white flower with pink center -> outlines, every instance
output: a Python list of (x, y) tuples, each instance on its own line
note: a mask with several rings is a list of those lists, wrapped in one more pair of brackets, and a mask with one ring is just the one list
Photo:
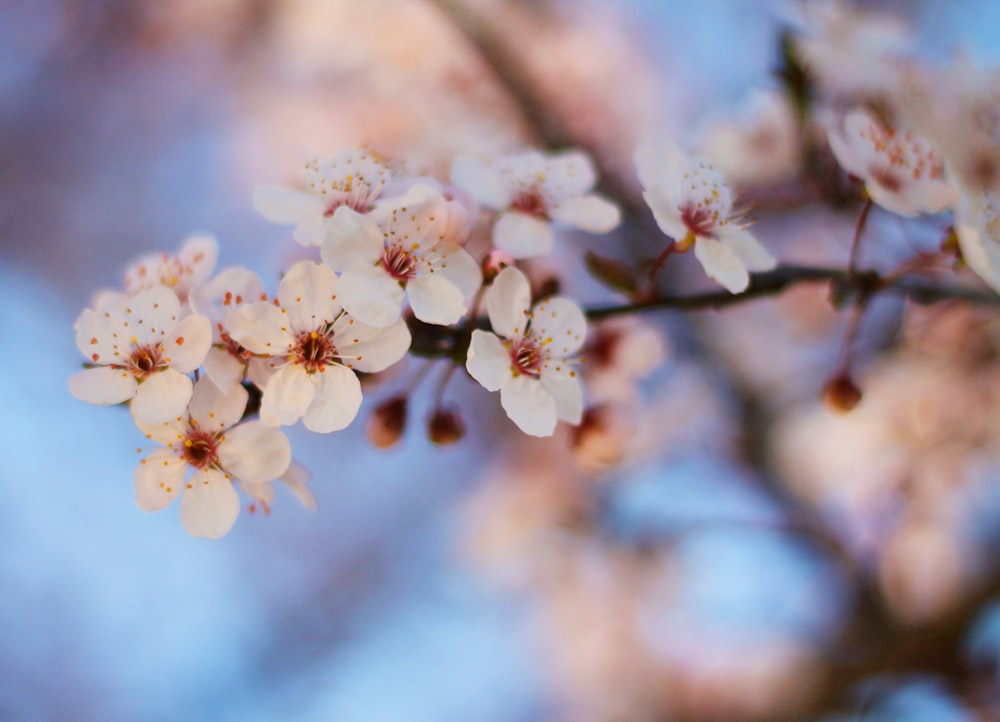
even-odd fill
[(99, 292), (94, 302), (95, 307), (101, 309), (109, 303), (157, 286), (166, 286), (174, 291), (183, 305), (188, 302), (189, 295), (194, 288), (209, 279), (216, 267), (219, 250), (216, 238), (208, 234), (198, 234), (187, 237), (175, 256), (164, 252), (145, 255), (130, 263), (126, 269), (124, 277), (124, 291), (106, 290)]
[(643, 197), (651, 209), (660, 229), (674, 240), (678, 251), (692, 249), (707, 275), (734, 293), (742, 292), (749, 285), (749, 272), (774, 269), (776, 261), (747, 229), (747, 224), (741, 215), (733, 210), (732, 192), (716, 169), (706, 161), (687, 159), (671, 141), (657, 137), (649, 137), (639, 144), (635, 154), (639, 178), (644, 188)]
[(411, 337), (405, 322), (401, 320), (385, 328), (376, 328), (360, 322), (344, 311), (339, 301), (338, 278), (327, 266), (302, 260), (293, 266), (282, 279), (275, 303), (258, 302), (240, 305), (228, 312), (224, 325), (233, 340), (252, 353), (269, 357), (267, 362), (273, 373), (263, 389), (260, 419), (270, 426), (292, 425), (301, 418), (307, 429), (321, 433), (343, 429), (355, 418), (362, 400), (361, 386), (355, 371), (374, 372), (383, 370), (402, 358), (409, 348)]
[(618, 206), (592, 192), (596, 182), (596, 173), (592, 162), (586, 154), (576, 151), (548, 155), (533, 151), (505, 157), (491, 163), (471, 157), (460, 157), (455, 160), (451, 175), (453, 183), (469, 192), (484, 206), (499, 211), (492, 233), (494, 245), (519, 259), (542, 256), (551, 252), (553, 244), (552, 222), (599, 234), (607, 233), (619, 225), (621, 216)]
[(499, 274), (486, 294), (487, 311), (494, 333), (478, 330), (473, 332), (467, 358), (467, 369), (471, 376), (489, 391), (500, 391), (502, 405), (509, 418), (525, 433), (535, 436), (551, 436), (559, 420), (578, 425), (582, 416), (583, 402), (582, 386), (575, 370), (575, 355), (582, 347), (587, 331), (585, 315), (577, 304), (564, 297), (547, 298), (531, 307), (530, 285), (524, 274), (515, 267), (508, 267)]
[(460, 246), (444, 239), (448, 229), (449, 209), (442, 195), (429, 186), (416, 185), (401, 199), (379, 206), (368, 218), (348, 208), (337, 209), (322, 246), (322, 257), (325, 263), (340, 274), (338, 289), (339, 301), (348, 312), (364, 323), (379, 327), (391, 326), (400, 320), (403, 302), (407, 300), (416, 317), (427, 323), (445, 325), (456, 324), (467, 311), (470, 300), (481, 283), (481, 272), (474, 258)]
[(389, 169), (368, 151), (354, 149), (343, 151), (329, 160), (314, 153), (307, 153), (302, 174), (303, 190), (272, 186), (255, 187), (253, 198), (254, 208), (270, 221), (280, 224), (294, 225), (293, 238), (303, 246), (319, 246), (322, 242), (327, 225), (339, 207), (347, 207), (359, 213), (370, 212), (389, 179)]
[(172, 289), (157, 285), (132, 297), (109, 301), (99, 310), (86, 309), (75, 323), (77, 346), (92, 366), (69, 378), (69, 390), (78, 399), (98, 405), (110, 405), (130, 401), (134, 415), (144, 423), (159, 423), (180, 415), (191, 400), (192, 380), (186, 375), (197, 369), (205, 359), (212, 342), (211, 324), (206, 317), (196, 314), (181, 317), (181, 303)]
[(136, 418), (137, 424), (149, 439), (165, 445), (142, 460), (135, 473), (136, 504), (148, 512), (163, 510), (181, 495), (180, 521), (191, 536), (215, 539), (228, 533), (238, 516), (241, 503), (234, 481), (254, 487), (270, 482), (287, 472), (291, 461), (290, 443), (282, 432), (256, 421), (240, 423), (248, 401), (247, 391), (239, 385), (222, 391), (206, 376), (195, 384), (189, 407), (174, 419), (161, 424), (147, 424)]
[(231, 267), (222, 271), (212, 279), (192, 291), (190, 298), (192, 308), (209, 319), (213, 328), (213, 344), (204, 361), (205, 373), (222, 389), (241, 383), (248, 374), (255, 383), (265, 380), (269, 375), (262, 360), (234, 340), (224, 325), (225, 317), (229, 310), (245, 303), (268, 301), (268, 297), (257, 274), (245, 268)]
[(981, 277), (991, 288), (1000, 293), (1000, 196), (979, 191), (963, 194), (957, 208), (955, 228), (963, 258), (969, 267)]
[(857, 110), (846, 115), (841, 129), (831, 129), (828, 136), (831, 149), (841, 166), (849, 173), (863, 180), (869, 197), (881, 207), (906, 217), (912, 217), (922, 213), (937, 213), (953, 205), (957, 199), (956, 190), (944, 179), (944, 166), (939, 156), (929, 142), (911, 131), (898, 131), (884, 126), (865, 112)]

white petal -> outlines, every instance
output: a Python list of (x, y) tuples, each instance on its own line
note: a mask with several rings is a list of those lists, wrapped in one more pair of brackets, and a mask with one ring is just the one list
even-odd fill
[(330, 219), (320, 214), (313, 214), (305, 217), (296, 226), (292, 233), (292, 237), (296, 242), (305, 247), (314, 247), (321, 246)]
[(432, 276), (428, 275), (411, 280), (406, 287), (410, 307), (417, 318), (426, 323), (440, 325), (451, 325), (457, 323), (467, 310), (462, 291), (449, 280), (441, 276)]
[(584, 343), (587, 332), (587, 322), (582, 310), (576, 303), (565, 297), (555, 297), (541, 301), (532, 309), (530, 335), (538, 340), (550, 357), (564, 358), (578, 351)]
[(320, 378), (321, 384), (312, 403), (303, 418), (303, 423), (309, 430), (319, 433), (327, 433), (343, 429), (354, 420), (362, 402), (362, 393), (359, 380), (353, 371), (343, 366), (333, 365), (326, 367), (325, 372), (316, 375)]
[(311, 477), (308, 471), (304, 466), (293, 459), (287, 471), (281, 476), (279, 480), (286, 484), (293, 493), (306, 508), (313, 509), (317, 508), (318, 504), (316, 498), (308, 487), (308, 483)]
[(69, 389), (72, 395), (79, 400), (98, 405), (111, 405), (124, 402), (132, 398), (136, 392), (137, 382), (131, 372), (104, 366), (78, 372), (69, 378)]
[(393, 278), (380, 267), (371, 266), (363, 269), (358, 268), (345, 270), (339, 279), (338, 298), (348, 312), (364, 323), (377, 327), (387, 327), (397, 322), (400, 318), (406, 293), (397, 280)]
[(270, 481), (259, 483), (250, 483), (241, 479), (237, 479), (240, 489), (245, 493), (253, 498), (257, 502), (268, 507), (273, 503), (275, 497), (274, 486)]
[(583, 195), (592, 190), (596, 182), (596, 171), (590, 156), (580, 150), (574, 150), (551, 155), (546, 159), (544, 165), (545, 171), (541, 186), (543, 193), (550, 198), (561, 200)]
[(973, 200), (964, 195), (957, 209), (955, 228), (963, 258), (969, 267), (991, 287), (1000, 294), (1000, 239), (990, 233), (991, 228), (995, 227), (996, 207), (991, 197), (987, 196)]
[(343, 364), (358, 371), (371, 373), (382, 371), (403, 358), (412, 341), (409, 329), (405, 321), (399, 320), (394, 324), (386, 328), (376, 328), (358, 322), (338, 329), (334, 341)]
[(432, 262), (435, 273), (447, 279), (460, 289), (465, 300), (469, 300), (479, 288), (482, 282), (482, 273), (479, 265), (473, 256), (460, 246), (449, 243), (440, 243), (435, 250), (435, 255)]
[(134, 482), (136, 493), (135, 503), (145, 512), (155, 512), (167, 507), (180, 493), (184, 487), (184, 477), (186, 470), (186, 464), (183, 459), (169, 449), (157, 449), (139, 463), (134, 474)]
[(683, 174), (683, 169), (687, 164), (686, 158), (674, 143), (665, 137), (655, 135), (644, 138), (639, 144), (634, 154), (638, 177), (643, 187), (648, 189), (656, 186), (671, 185)]
[(312, 195), (288, 188), (269, 186), (255, 187), (253, 194), (253, 208), (271, 222), (288, 225), (297, 224), (306, 217), (312, 215), (322, 216), (324, 205), (320, 199)]
[(267, 386), (268, 381), (277, 372), (273, 360), (258, 358), (251, 359), (247, 365), (247, 377), (257, 388), (263, 391)]
[(557, 412), (555, 399), (539, 380), (521, 376), (500, 388), (501, 404), (508, 416), (524, 433), (538, 437), (551, 436), (554, 432), (557, 421)]
[(74, 325), (76, 332), (76, 341), (78, 348), (89, 362), (107, 364), (115, 362), (120, 356), (115, 347), (119, 340), (112, 335), (118, 331), (118, 324), (113, 321), (102, 312), (86, 309), (80, 315)]
[(618, 226), (621, 220), (621, 212), (617, 205), (597, 195), (588, 195), (582, 197), (570, 198), (551, 209), (550, 215), (553, 220), (591, 233), (604, 234)]
[(499, 216), (493, 228), (492, 239), (496, 247), (511, 254), (516, 259), (536, 257), (546, 255), (551, 252), (553, 241), (552, 231), (548, 221), (517, 211), (506, 211)]
[(497, 391), (513, 379), (510, 354), (496, 335), (480, 330), (475, 330), (472, 334), (466, 365), (469, 374), (485, 388), (489, 391)]
[(264, 288), (257, 274), (243, 267), (228, 267), (210, 280), (192, 290), (189, 296), (189, 303), (194, 311), (206, 316), (215, 324), (222, 322), (229, 307), (245, 303), (263, 301)]
[(684, 238), (688, 229), (683, 221), (677, 201), (661, 186), (653, 186), (643, 193), (643, 198), (652, 211), (657, 224), (664, 234), (676, 240)]
[(771, 270), (776, 267), (777, 261), (756, 239), (750, 232), (744, 229), (725, 231), (719, 234), (719, 240), (728, 246), (747, 270), (756, 272)]
[(228, 431), (217, 449), (222, 467), (234, 477), (246, 483), (255, 484), (274, 480), (286, 471), (291, 461), (291, 447), (286, 435), (277, 429), (266, 426), (258, 421), (252, 421), (237, 425)]
[(868, 163), (874, 159), (874, 151), (861, 140), (859, 124), (866, 128), (870, 126), (870, 120), (862, 113), (852, 113), (845, 119), (844, 130), (837, 128), (830, 129), (828, 133), (828, 141), (833, 155), (842, 168), (848, 173), (857, 177), (862, 178), (868, 176)]
[(326, 227), (322, 247), (322, 261), (337, 272), (350, 268), (354, 268), (359, 265), (370, 266), (380, 259), (384, 251), (383, 232), (374, 221), (346, 206), (341, 206), (335, 213)]
[(578, 375), (567, 366), (563, 366), (559, 371), (552, 367), (543, 369), (539, 380), (555, 400), (557, 415), (559, 419), (572, 424), (579, 424), (582, 418), (583, 410), (583, 395), (582, 386)]
[(193, 387), (191, 379), (184, 374), (169, 368), (153, 374), (144, 380), (139, 386), (132, 401), (132, 411), (136, 418), (146, 424), (158, 424), (183, 415), (191, 398)]
[(207, 377), (211, 379), (220, 389), (241, 384), (246, 374), (247, 363), (241, 359), (235, 356), (223, 347), (212, 347), (204, 360), (204, 369)]
[(181, 315), (180, 302), (175, 292), (170, 288), (163, 286), (157, 286), (140, 292), (123, 302), (127, 324), (128, 335), (136, 337), (135, 343), (140, 346), (155, 344), (162, 341), (164, 333), (171, 333)]
[(240, 499), (232, 483), (223, 472), (215, 470), (206, 470), (196, 473), (189, 481), (190, 486), (182, 496), (180, 512), (183, 528), (192, 536), (213, 539), (220, 538), (230, 531), (240, 512)]
[(294, 337), (289, 327), (287, 315), (271, 303), (257, 302), (239, 306), (230, 310), (223, 325), (234, 341), (254, 353), (268, 355), (284, 355), (294, 343)]
[(189, 235), (184, 241), (177, 257), (186, 274), (184, 281), (189, 289), (190, 288), (202, 283), (210, 277), (216, 266), (219, 253), (219, 245), (215, 236), (207, 233)]
[(459, 156), (454, 162), (451, 172), (451, 181), (457, 186), (468, 192), (479, 202), (488, 208), (499, 209), (505, 207), (510, 201), (512, 197), (511, 190), (496, 171), (492, 165), (475, 158), (467, 156)]
[(749, 283), (749, 275), (739, 258), (729, 246), (715, 239), (699, 237), (696, 242), (694, 251), (696, 256), (708, 276), (725, 287), (732, 293), (739, 293), (746, 289)]
[(316, 374), (310, 375), (300, 366), (290, 363), (279, 369), (269, 380), (262, 396), (260, 415), (261, 421), (270, 426), (284, 426), (293, 424), (304, 415), (315, 397), (320, 380), (315, 378)]
[(499, 273), (485, 295), (487, 310), (493, 330), (499, 335), (506, 338), (515, 338), (523, 335), (527, 323), (531, 300), (531, 293), (528, 281), (524, 274), (514, 266), (509, 266)]
[(217, 432), (227, 429), (240, 421), (245, 411), (249, 396), (247, 390), (240, 385), (232, 385), (225, 387), (220, 387), (206, 375), (199, 379), (195, 385), (189, 407), (189, 418), (197, 423), (203, 429)]
[(199, 314), (192, 314), (181, 319), (168, 334), (164, 340), (164, 352), (172, 368), (183, 373), (189, 373), (201, 366), (212, 344), (212, 330), (211, 323), (207, 317)]
[(337, 277), (329, 267), (309, 261), (300, 261), (291, 267), (282, 280), (279, 286), (279, 300), (288, 317), (290, 327), (298, 331), (311, 331), (333, 321), (341, 310), (341, 304), (337, 301), (338, 287)]

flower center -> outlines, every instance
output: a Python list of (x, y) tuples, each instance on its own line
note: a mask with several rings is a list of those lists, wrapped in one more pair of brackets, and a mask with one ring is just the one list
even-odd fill
[(531, 338), (525, 337), (513, 343), (510, 349), (510, 354), (512, 366), (512, 370), (515, 375), (525, 375), (533, 377), (539, 377), (544, 358), (540, 346)]
[(539, 218), (547, 218), (548, 211), (546, 202), (543, 196), (535, 189), (520, 192), (511, 203), (511, 208), (522, 213)]
[(381, 263), (384, 269), (394, 278), (401, 281), (409, 280), (416, 275), (416, 258), (397, 246), (392, 246), (385, 249)]
[(716, 227), (719, 216), (717, 211), (708, 206), (700, 204), (688, 204), (682, 209), (681, 216), (681, 220), (689, 230), (689, 233), (697, 237), (707, 237), (711, 236)]
[(213, 466), (218, 466), (219, 462), (217, 451), (217, 439), (214, 434), (193, 426), (189, 428), (181, 450), (181, 455), (188, 464), (200, 470)]
[(161, 368), (167, 366), (162, 357), (162, 345), (158, 344), (156, 345), (136, 346), (129, 358), (127, 364), (130, 369), (137, 378), (144, 379)]
[(336, 352), (331, 335), (315, 331), (300, 333), (296, 341), (296, 345), (292, 352), (290, 360), (303, 366), (308, 373), (322, 372), (327, 364), (333, 362)]

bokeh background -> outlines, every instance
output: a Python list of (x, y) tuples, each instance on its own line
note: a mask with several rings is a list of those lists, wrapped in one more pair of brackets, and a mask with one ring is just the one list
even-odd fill
[[(178, 0), (171, 2), (38, 0), (0, 4), (0, 404), (0, 720), (303, 720), (440, 722), (546, 720), (786, 719), (997, 720), (995, 657), (1000, 619), (990, 614), (1000, 513), (1000, 474), (996, 316), (959, 306), (902, 314), (898, 301), (874, 308), (862, 339), (866, 401), (854, 416), (835, 417), (815, 400), (836, 359), (844, 322), (816, 288), (693, 320), (650, 319), (668, 340), (670, 362), (645, 382), (641, 437), (628, 463), (593, 478), (566, 451), (517, 438), (490, 398), (464, 377), (451, 382), (471, 431), (460, 445), (435, 449), (416, 424), (398, 448), (379, 452), (365, 440), (363, 420), (330, 437), (290, 431), (296, 457), (311, 470), (319, 509), (310, 512), (282, 489), (270, 515), (244, 513), (229, 537), (213, 543), (186, 537), (174, 509), (147, 516), (133, 504), (132, 475), (141, 439), (126, 411), (90, 407), (69, 397), (65, 380), (80, 366), (71, 324), (98, 288), (118, 285), (125, 265), (141, 253), (175, 249), (191, 231), (212, 231), (221, 241), (220, 266), (247, 265), (272, 281), (298, 252), (287, 231), (256, 216), (249, 202), (255, 183), (292, 183), (302, 146), (330, 153), (363, 143), (423, 171), (445, 175), (455, 154), (519, 149), (537, 139), (518, 104), (439, 4), (417, 0)], [(469, 1), (521, 61), (573, 134), (626, 176), (636, 139), (653, 130), (693, 139), (713, 120), (732, 116), (752, 88), (772, 88), (785, 3), (747, 0)], [(944, 641), (957, 668), (907, 667), (906, 657), (852, 673), (859, 683), (834, 701), (822, 696), (844, 667), (829, 664), (859, 603), (852, 570), (818, 540), (797, 532), (786, 500), (817, 512), (880, 594), (903, 633), (958, 613), (959, 628)], [(908, 19), (927, 58), (944, 59), (960, 47), (982, 63), (1000, 62), (1000, 5), (990, 0), (875, 4)], [(770, 245), (784, 258), (842, 263), (855, 217), (850, 212), (807, 208), (794, 220), (761, 218)], [(897, 245), (928, 231), (876, 216), (872, 228)], [(555, 269), (581, 274), (573, 245), (563, 245)], [(400, 389), (409, 366), (371, 395)], [(568, 241), (606, 251), (614, 237)], [(569, 278), (567, 286), (602, 301), (590, 284)], [(767, 423), (758, 438), (747, 438), (746, 423)]]

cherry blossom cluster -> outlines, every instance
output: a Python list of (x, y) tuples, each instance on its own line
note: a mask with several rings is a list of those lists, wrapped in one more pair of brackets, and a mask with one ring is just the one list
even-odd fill
[[(176, 253), (145, 256), (128, 267), (121, 288), (101, 291), (74, 324), (85, 367), (68, 381), (73, 396), (97, 405), (127, 404), (139, 431), (160, 448), (146, 450), (135, 474), (136, 502), (147, 512), (162, 509), (179, 496), (182, 525), (193, 536), (216, 538), (229, 532), (239, 515), (241, 493), (267, 511), (274, 498), (273, 481), (286, 483), (307, 506), (315, 506), (303, 467), (294, 460), (283, 428), (297, 424), (321, 435), (345, 429), (358, 417), (368, 378), (399, 363), (416, 346), (415, 333), (439, 339), (436, 355), (494, 393), (511, 422), (529, 436), (553, 436), (560, 423), (577, 427), (576, 440), (595, 468), (618, 459), (637, 380), (662, 361), (665, 350), (660, 336), (636, 319), (618, 318), (588, 327), (588, 313), (577, 301), (542, 284), (530, 260), (549, 255), (561, 243), (560, 228), (605, 236), (622, 222), (619, 205), (597, 192), (596, 166), (582, 149), (550, 153), (533, 150), (496, 157), (457, 156), (447, 180), (418, 175), (365, 149), (349, 149), (330, 157), (306, 154), (298, 187), (257, 187), (252, 206), (268, 220), (291, 228), (291, 237), (314, 256), (289, 267), (273, 289), (248, 267), (217, 268), (218, 244), (210, 235), (191, 236)], [(816, 2), (800, 18), (799, 54), (818, 84), (828, 83), (827, 106), (796, 118), (794, 85), (785, 96), (757, 95), (751, 121), (707, 134), (702, 150), (688, 155), (673, 139), (655, 135), (641, 140), (633, 155), (636, 173), (647, 207), (664, 237), (644, 288), (635, 281), (640, 271), (595, 255), (591, 272), (634, 304), (657, 299), (656, 274), (669, 254), (691, 252), (709, 277), (734, 295), (748, 290), (755, 274), (775, 270), (778, 261), (758, 238), (727, 174), (743, 187), (764, 176), (769, 184), (802, 171), (804, 123), (822, 132), (824, 149), (862, 188), (866, 206), (857, 235), (872, 203), (901, 217), (952, 212), (955, 253), (994, 290), (1000, 289), (1000, 120), (983, 110), (983, 96), (1000, 94), (993, 79), (968, 66), (936, 72), (895, 63), (902, 35), (887, 32), (883, 45), (828, 2)], [(368, 434), (378, 447), (398, 441), (406, 422), (405, 393), (377, 406)], [(444, 444), (461, 438), (464, 426), (458, 413), (439, 405), (430, 424), (430, 439)], [(829, 74), (849, 48), (864, 49), (863, 79), (851, 86), (850, 63)]]

